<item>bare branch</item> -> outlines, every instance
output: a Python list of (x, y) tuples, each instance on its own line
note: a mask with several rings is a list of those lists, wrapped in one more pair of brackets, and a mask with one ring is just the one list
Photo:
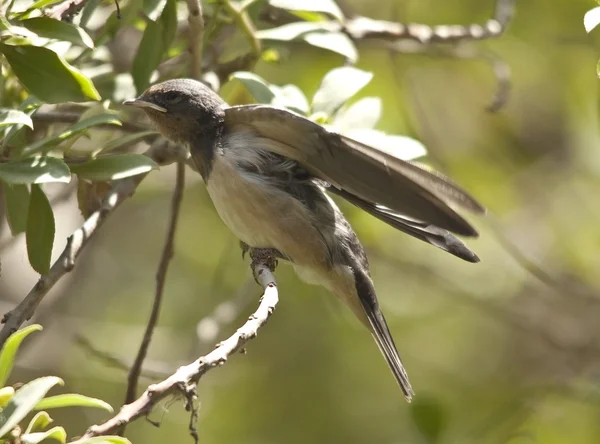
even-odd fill
[(204, 23), (202, 10), (202, 6), (200, 0), (186, 0), (188, 9), (188, 22), (189, 26), (188, 30), (188, 34), (190, 57), (190, 73), (191, 77), (197, 80), (200, 80), (202, 72), (203, 50)]
[[(74, 232), (69, 238), (66, 246), (61, 255), (52, 266), (48, 274), (42, 276), (24, 299), (12, 310), (4, 315), (2, 321), (4, 325), (0, 331), (0, 349), (9, 336), (16, 331), (26, 321), (30, 319), (45, 296), (62, 277), (73, 269), (77, 258), (90, 239), (103, 224), (111, 213), (126, 199), (132, 195), (146, 174), (142, 174), (116, 182), (112, 190), (104, 199), (100, 207), (87, 218), (81, 227)], [(146, 154), (158, 163), (164, 165), (178, 161), (186, 162), (187, 156), (184, 149), (174, 149), (170, 145), (164, 149), (169, 152), (165, 153), (159, 147), (151, 146)]]
[[(125, 400), (125, 404), (131, 403), (136, 397), (136, 391), (145, 358), (149, 348), (153, 333), (159, 318), (168, 268), (174, 253), (174, 240), (183, 196), (185, 181), (185, 164), (180, 161), (177, 165), (176, 182), (172, 199), (171, 208), (171, 214), (164, 246), (160, 260), (156, 276), (156, 288), (153, 305), (144, 335), (134, 362), (129, 372), (128, 379), (128, 385)], [(124, 433), (125, 426), (120, 433)]]
[[(216, 346), (213, 351), (190, 364), (179, 368), (175, 373), (166, 379), (156, 384), (150, 385), (138, 399), (122, 407), (120, 411), (115, 416), (104, 423), (90, 427), (85, 434), (82, 439), (109, 434), (138, 418), (148, 414), (157, 403), (171, 395), (182, 393), (189, 401), (193, 396), (198, 380), (211, 369), (224, 364), (231, 355), (243, 348), (248, 341), (256, 337), (259, 329), (265, 324), (272, 313), (278, 302), (278, 293), (275, 279), (271, 270), (267, 264), (257, 263), (253, 268), (254, 277), (260, 284), (264, 290), (258, 309), (249, 318), (243, 326), (227, 339)], [(196, 411), (192, 406), (192, 414)]]

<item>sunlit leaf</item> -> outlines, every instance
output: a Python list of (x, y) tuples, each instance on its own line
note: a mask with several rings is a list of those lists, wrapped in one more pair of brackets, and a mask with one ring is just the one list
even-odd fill
[(287, 41), (291, 41), (307, 33), (317, 31), (324, 31), (328, 29), (328, 25), (326, 24), (315, 22), (294, 22), (274, 28), (262, 30), (256, 32), (256, 37), (260, 39), (268, 40)]
[(22, 21), (23, 26), (41, 36), (47, 38), (70, 42), (81, 46), (85, 46), (91, 49), (94, 49), (94, 43), (91, 37), (80, 27), (71, 23), (53, 19), (48, 17), (36, 17)]
[(96, 437), (78, 440), (69, 444), (132, 444), (128, 439), (118, 436), (100, 436)]
[(312, 46), (318, 47), (329, 50), (344, 56), (349, 62), (354, 63), (358, 60), (358, 52), (355, 45), (347, 35), (341, 32), (311, 32), (303, 36), (303, 39)]
[(159, 18), (163, 11), (167, 3), (167, 0), (143, 0), (143, 10), (144, 12), (150, 20), (155, 21)]
[(115, 125), (120, 126), (121, 122), (115, 114), (109, 113), (104, 113), (102, 114), (97, 114), (79, 121), (62, 132), (39, 140), (23, 148), (21, 152), (21, 156), (29, 156), (41, 152), (47, 152), (61, 143), (73, 137), (77, 136), (95, 126), (102, 125)]
[(29, 201), (29, 188), (25, 185), (11, 185), (7, 184), (3, 188), (7, 220), (13, 236), (26, 231), (26, 227)]
[(31, 433), (40, 432), (46, 429), (53, 421), (47, 412), (43, 411), (36, 413), (29, 423), (24, 433), (26, 434)]
[(51, 388), (58, 384), (62, 384), (62, 380), (57, 377), (48, 376), (36, 379), (22, 386), (15, 394), (11, 400), (3, 410), (0, 416), (0, 437), (3, 437), (9, 433), (33, 408), (45, 395)]
[(427, 151), (425, 147), (421, 142), (409, 137), (397, 135), (390, 135), (380, 131), (369, 129), (359, 129), (344, 132), (344, 135), (363, 143), (380, 149), (381, 150), (387, 152), (396, 157), (405, 160), (411, 160), (425, 155)]
[(351, 67), (340, 67), (332, 70), (325, 75), (319, 88), (314, 96), (312, 105), (314, 112), (323, 112), (328, 115), (330, 115), (365, 86), (372, 78), (374, 74)]
[(14, 396), (15, 390), (12, 386), (5, 386), (0, 389), (0, 408), (4, 408), (6, 405), (12, 398)]
[(0, 353), (0, 386), (4, 386), (6, 383), (13, 367), (15, 357), (22, 342), (27, 336), (34, 332), (43, 330), (41, 326), (37, 324), (33, 324), (17, 331), (10, 336), (5, 343)]
[(32, 185), (30, 203), (28, 211), (28, 218), (26, 234), (26, 242), (29, 261), (33, 269), (42, 275), (47, 274), (50, 268), (51, 256), (55, 233), (55, 222), (53, 212), (50, 204), (45, 194), (41, 189), (39, 185)]
[(36, 157), (4, 163), (0, 163), (0, 179), (10, 184), (25, 184), (55, 182), (69, 183), (70, 179), (70, 172), (68, 167), (61, 159), (50, 157), (45, 157), (40, 156)]
[(55, 408), (74, 407), (89, 407), (102, 409), (112, 413), (113, 409), (109, 404), (102, 400), (95, 398), (93, 398), (78, 394), (61, 394), (53, 396), (46, 397), (39, 402), (35, 407), (35, 410), (43, 410)]
[(259, 76), (253, 73), (243, 71), (245, 72), (234, 72), (229, 78), (239, 80), (248, 90), (256, 100), (258, 103), (265, 104), (271, 104), (271, 103), (275, 97), (275, 93), (270, 88), (266, 81)]
[(382, 103), (380, 97), (366, 97), (357, 101), (345, 109), (340, 110), (336, 115), (333, 124), (342, 131), (360, 129), (373, 129), (380, 119), (382, 110)]
[(271, 104), (275, 106), (284, 107), (295, 111), (301, 114), (307, 114), (310, 109), (309, 103), (304, 94), (296, 85), (290, 85), (285, 85), (281, 87), (270, 85), (271, 90), (275, 92), (275, 97)]
[(63, 427), (57, 426), (45, 432), (39, 432), (24, 434), (20, 437), (22, 444), (37, 444), (47, 439), (51, 439), (63, 444), (66, 442), (67, 434)]
[(595, 7), (585, 13), (584, 18), (584, 26), (587, 33), (591, 32), (600, 22), (600, 7)]
[(27, 45), (13, 46), (1, 43), (0, 49), (18, 78), (25, 88), (40, 99), (48, 103), (61, 103), (69, 101), (78, 102), (101, 99), (92, 82), (77, 69), (69, 64), (55, 52), (47, 48)]
[(270, 5), (279, 8), (294, 11), (301, 11), (322, 12), (332, 16), (340, 21), (345, 20), (342, 12), (336, 3), (332, 0), (269, 0)]
[(81, 178), (96, 181), (116, 180), (145, 173), (157, 168), (159, 168), (154, 161), (148, 157), (140, 154), (121, 154), (102, 157), (100, 157), (85, 163), (71, 166), (71, 172)]
[(33, 124), (30, 116), (23, 112), (18, 110), (1, 108), (0, 111), (0, 127), (16, 124), (21, 124), (33, 129)]
[(140, 94), (149, 86), (152, 74), (161, 62), (163, 51), (163, 25), (161, 21), (148, 21), (146, 28), (139, 46), (133, 61), (131, 73), (135, 84), (137, 93)]

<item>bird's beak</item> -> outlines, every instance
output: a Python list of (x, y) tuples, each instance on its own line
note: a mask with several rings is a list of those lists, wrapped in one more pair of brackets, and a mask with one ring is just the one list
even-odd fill
[(143, 100), (138, 98), (139, 99), (135, 99), (125, 100), (122, 104), (127, 105), (134, 106), (140, 108), (145, 108), (154, 110), (162, 113), (166, 113), (167, 109), (165, 108), (148, 101)]

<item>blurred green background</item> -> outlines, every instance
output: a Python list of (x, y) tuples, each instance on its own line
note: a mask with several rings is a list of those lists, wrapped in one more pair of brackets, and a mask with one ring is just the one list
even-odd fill
[[(383, 99), (383, 116), (378, 129), (419, 138), (428, 147), (430, 163), (456, 179), (489, 209), (487, 217), (470, 219), (480, 230), (481, 238), (467, 242), (482, 259), (472, 265), (397, 232), (351, 206), (340, 203), (367, 250), (380, 300), (417, 395), (411, 406), (405, 402), (370, 336), (326, 290), (301, 283), (288, 265), (277, 270), (281, 301), (273, 317), (242, 355), (233, 356), (226, 365), (207, 374), (199, 383), (200, 415), (198, 429), (202, 444), (351, 443), (508, 443), (600, 443), (600, 168), (597, 61), (600, 56), (600, 31), (585, 35), (583, 14), (596, 5), (592, 0), (517, 1), (516, 14), (505, 36), (467, 46), (483, 57), (465, 58), (448, 57), (443, 49), (425, 54), (402, 54), (376, 44), (360, 44), (359, 68), (375, 73), (373, 81), (357, 96), (377, 95)], [(64, 377), (69, 390), (104, 399), (116, 407), (122, 404), (127, 374), (81, 345), (80, 338), (129, 364), (135, 354), (151, 307), (155, 272), (166, 228), (174, 169), (165, 168), (146, 179), (136, 194), (113, 215), (81, 257), (74, 272), (50, 296), (35, 320), (47, 328), (30, 339), (12, 379), (24, 381), (45, 373)], [(261, 291), (252, 282), (247, 261), (242, 261), (236, 240), (219, 220), (199, 177), (188, 170), (185, 199), (162, 314), (147, 363), (148, 371), (166, 375), (203, 353), (237, 329), (254, 309)], [(347, 0), (338, 2), (346, 14), (403, 22), (482, 24), (493, 14), (493, 1), (469, 0)], [(296, 83), (311, 97), (325, 72), (344, 63), (339, 55), (294, 43), (279, 64), (260, 63), (256, 71), (273, 84)], [(159, 430), (141, 419), (129, 427), (127, 436), (135, 443), (191, 442), (187, 429), (189, 417), (178, 400), (155, 409), (150, 418), (162, 421)], [(1, 286), (3, 312), (21, 299), (37, 278), (29, 268), (22, 242), (3, 255), (3, 278), (12, 273)], [(487, 57), (492, 54), (512, 70), (509, 101), (497, 114), (485, 111), (498, 86)], [(104, 413), (74, 409), (52, 415), (75, 436), (105, 417)], [(61, 204), (57, 253), (62, 249), (66, 235), (81, 222), (73, 197)], [(154, 380), (146, 377), (140, 390)]]

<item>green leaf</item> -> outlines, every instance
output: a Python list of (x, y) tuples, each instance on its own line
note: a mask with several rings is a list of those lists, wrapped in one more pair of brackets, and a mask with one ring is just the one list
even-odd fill
[(412, 418), (419, 431), (424, 435), (427, 443), (432, 444), (439, 442), (441, 434), (444, 429), (446, 422), (445, 414), (439, 402), (434, 398), (422, 395), (414, 401), (409, 410)]
[(397, 135), (390, 135), (383, 132), (371, 129), (357, 129), (344, 132), (344, 135), (363, 143), (372, 146), (388, 153), (402, 160), (411, 160), (425, 155), (427, 151), (422, 143), (409, 137)]
[(40, 432), (25, 434), (21, 436), (21, 442), (24, 444), (37, 444), (41, 442), (46, 439), (52, 439), (59, 442), (63, 444), (66, 442), (67, 434), (63, 427), (57, 426), (45, 432)]
[(116, 180), (145, 173), (158, 167), (154, 161), (148, 157), (140, 154), (121, 154), (97, 158), (85, 163), (71, 166), (71, 172), (81, 178), (96, 181), (101, 181)]
[(15, 390), (12, 386), (5, 386), (0, 389), (0, 408), (2, 408), (3, 409), (6, 405), (12, 398), (14, 396)]
[(13, 46), (1, 43), (0, 49), (18, 78), (25, 88), (40, 99), (48, 103), (62, 103), (68, 101), (78, 102), (92, 100), (100, 100), (100, 97), (91, 80), (86, 77), (78, 70), (69, 64), (55, 52), (47, 48), (27, 45)]
[(130, 134), (120, 138), (112, 140), (104, 145), (98, 152), (104, 154), (120, 148), (126, 146), (133, 144), (149, 136), (156, 135), (160, 134), (156, 131), (144, 131), (136, 133)]
[(51, 256), (55, 233), (55, 222), (53, 212), (50, 204), (46, 196), (39, 185), (32, 185), (31, 196), (29, 208), (26, 235), (26, 240), (29, 262), (34, 270), (43, 275), (49, 273)]
[(327, 31), (329, 25), (316, 22), (294, 22), (274, 28), (257, 31), (256, 34), (257, 39), (283, 41), (291, 41), (309, 32), (322, 31)]
[(53, 19), (48, 17), (37, 17), (25, 20), (21, 22), (24, 27), (42, 37), (70, 42), (81, 46), (85, 46), (91, 49), (94, 49), (94, 43), (91, 37), (80, 27), (71, 23)]
[(113, 412), (113, 408), (109, 404), (102, 400), (78, 394), (63, 394), (59, 395), (44, 398), (35, 406), (35, 410), (42, 410), (54, 408), (73, 407), (90, 407), (103, 409), (111, 413)]
[(17, 331), (10, 336), (5, 343), (0, 353), (0, 386), (4, 386), (6, 383), (12, 370), (16, 354), (23, 340), (32, 333), (44, 329), (39, 324), (33, 324)]
[(340, 67), (332, 70), (325, 75), (319, 88), (313, 98), (313, 112), (321, 112), (330, 115), (365, 86), (372, 78), (374, 74), (351, 67)]
[(253, 73), (244, 71), (232, 73), (229, 79), (235, 79), (241, 82), (248, 90), (256, 100), (258, 103), (265, 104), (271, 104), (275, 97), (275, 93), (271, 89), (267, 82), (259, 76)]
[(156, 21), (161, 15), (167, 3), (167, 0), (143, 0), (143, 11), (151, 21)]
[(60, 2), (62, 0), (38, 0), (25, 11), (17, 15), (21, 18), (29, 15), (29, 13), (35, 10), (43, 8)]
[(115, 114), (111, 113), (102, 113), (86, 118), (74, 124), (61, 133), (41, 139), (23, 148), (21, 152), (21, 156), (29, 156), (43, 151), (47, 152), (64, 141), (81, 134), (82, 133), (95, 126), (102, 125), (115, 125), (120, 126), (121, 122)]
[(149, 21), (144, 32), (143, 36), (133, 61), (131, 73), (135, 84), (137, 93), (140, 94), (149, 86), (152, 74), (161, 62), (163, 51), (162, 37), (163, 31), (163, 25), (161, 21)]
[(79, 24), (82, 28), (86, 28), (89, 21), (94, 11), (95, 11), (102, 0), (88, 0), (85, 4), (81, 13), (80, 17)]
[(29, 200), (30, 199), (28, 187), (25, 185), (8, 185), (3, 187), (4, 193), (7, 220), (13, 235), (25, 232), (26, 228)]
[(270, 104), (274, 106), (284, 107), (299, 113), (305, 115), (309, 112), (310, 108), (309, 104), (303, 92), (295, 85), (289, 84), (281, 87), (270, 85), (271, 90), (275, 93), (275, 98)]
[(600, 22), (600, 7), (595, 7), (585, 13), (584, 18), (584, 26), (587, 33), (591, 32)]
[(312, 46), (318, 47), (329, 50), (342, 55), (351, 63), (355, 63), (358, 59), (358, 52), (352, 40), (345, 34), (341, 32), (312, 32), (303, 36), (303, 39)]
[(0, 127), (17, 124), (21, 124), (33, 129), (33, 124), (30, 116), (21, 111), (16, 110), (12, 109), (0, 108)]
[(29, 423), (24, 433), (26, 434), (38, 432), (42, 431), (48, 427), (53, 421), (47, 412), (42, 411), (35, 414)]
[(46, 394), (55, 385), (63, 383), (61, 378), (49, 376), (36, 379), (22, 386), (3, 410), (0, 416), (0, 438), (8, 434), (33, 408)]
[(70, 171), (66, 164), (60, 159), (52, 157), (47, 157), (35, 156), (37, 157), (3, 163), (0, 163), (0, 179), (10, 184), (24, 184), (56, 182), (68, 183), (70, 180)]
[(320, 12), (328, 14), (340, 21), (344, 21), (344, 16), (341, 10), (333, 0), (268, 0), (271, 6), (292, 11), (301, 11)]
[(380, 119), (382, 110), (382, 100), (378, 97), (366, 97), (357, 101), (345, 109), (339, 111), (336, 115), (333, 124), (337, 128), (342, 132), (349, 130), (362, 129), (373, 129)]
[(178, 24), (177, 15), (177, 0), (167, 0), (167, 2), (161, 16), (160, 20), (163, 25), (163, 52), (167, 52), (171, 46), (176, 36), (177, 28)]
[(128, 439), (118, 436), (99, 436), (97, 437), (90, 438), (74, 441), (69, 444), (132, 444)]

